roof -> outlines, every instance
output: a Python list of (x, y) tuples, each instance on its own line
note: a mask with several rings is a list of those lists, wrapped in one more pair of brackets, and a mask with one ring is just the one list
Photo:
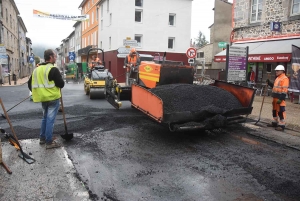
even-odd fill
[(20, 24), (23, 28), (26, 33), (27, 31), (27, 30), (23, 20), (21, 16), (17, 16), (18, 20), (19, 20)]
[(73, 26), (73, 27), (77, 27), (80, 23), (81, 25), (81, 21), (77, 21)]
[(78, 8), (80, 8), (85, 5), (85, 4), (87, 1), (88, 0), (83, 0), (81, 4), (80, 4)]
[[(292, 51), (292, 45), (300, 46), (300, 39), (286, 39), (286, 40), (266, 41), (255, 42), (241, 43), (236, 43), (232, 44), (232, 46), (237, 47), (244, 47), (248, 46), (249, 48), (249, 55), (270, 54), (287, 53), (291, 53)], [(223, 51), (215, 55), (216, 56), (225, 56), (226, 54), (226, 50)]]
[(208, 27), (209, 28), (211, 28), (214, 24), (214, 23)]

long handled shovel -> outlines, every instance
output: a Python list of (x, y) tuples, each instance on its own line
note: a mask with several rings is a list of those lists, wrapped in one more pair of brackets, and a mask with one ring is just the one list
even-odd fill
[(265, 98), (265, 97), (267, 93), (268, 87), (267, 83), (266, 86), (264, 88), (264, 93), (261, 106), (258, 120), (256, 121), (255, 125), (260, 121), (262, 110)]
[(10, 128), (13, 134), (14, 135), (7, 134), (4, 129), (0, 129), (0, 132), (6, 135), (6, 139), (7, 137), (9, 141), (17, 150), (21, 150), (19, 151), (22, 152), (17, 155), (29, 164), (31, 164), (35, 162), (35, 159), (34, 159), (27, 154), (23, 152), (23, 150), (19, 142), (14, 130), (7, 113), (4, 106), (1, 97), (0, 99), (0, 103), (1, 105), (8, 123), (9, 123)]
[(60, 136), (67, 141), (71, 140), (73, 137), (73, 133), (68, 133), (68, 132), (65, 116), (63, 101), (62, 94), (61, 92), (61, 97), (60, 99), (62, 108), (63, 120), (64, 120), (65, 134)]
[[(7, 112), (8, 112), (23, 102), (29, 98), (31, 97), (29, 96), (27, 97), (20, 102), (15, 105), (6, 111)], [(0, 115), (5, 119), (6, 119), (5, 115), (3, 114)]]

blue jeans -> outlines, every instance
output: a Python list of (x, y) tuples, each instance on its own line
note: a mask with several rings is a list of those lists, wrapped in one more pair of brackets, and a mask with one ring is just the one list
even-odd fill
[(45, 139), (47, 144), (52, 142), (53, 131), (55, 119), (58, 112), (59, 106), (59, 99), (57, 99), (57, 100), (45, 102), (42, 102), (43, 114), (40, 133), (40, 139)]

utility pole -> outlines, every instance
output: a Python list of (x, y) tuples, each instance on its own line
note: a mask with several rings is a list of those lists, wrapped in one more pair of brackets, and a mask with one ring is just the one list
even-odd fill
[(9, 85), (11, 85), (10, 74), (11, 76), (10, 71), (10, 57), (7, 53), (8, 59), (8, 77)]

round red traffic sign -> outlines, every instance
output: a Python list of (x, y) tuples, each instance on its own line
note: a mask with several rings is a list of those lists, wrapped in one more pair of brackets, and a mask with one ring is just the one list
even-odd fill
[(197, 50), (195, 48), (191, 47), (190, 49), (189, 47), (186, 53), (187, 57), (193, 59), (191, 58), (195, 58), (197, 54)]

